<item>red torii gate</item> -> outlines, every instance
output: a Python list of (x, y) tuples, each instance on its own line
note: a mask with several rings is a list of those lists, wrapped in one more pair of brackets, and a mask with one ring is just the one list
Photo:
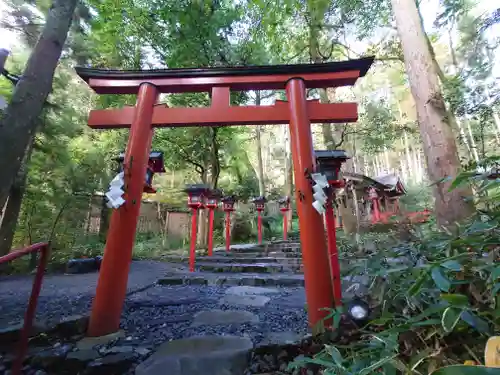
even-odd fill
[[(192, 69), (170, 69), (139, 71), (127, 71), (81, 68), (76, 68), (77, 73), (97, 94), (137, 94), (137, 106), (118, 109), (92, 110), (89, 116), (88, 126), (98, 129), (131, 128), (124, 162), (125, 178), (125, 204), (113, 212), (91, 314), (88, 334), (95, 337), (118, 331), (125, 294), (145, 176), (154, 127), (212, 126), (245, 125), (289, 124), (296, 191), (297, 210), (299, 218), (300, 233), (309, 321), (313, 326), (324, 318), (328, 312), (321, 309), (334, 306), (328, 257), (322, 218), (313, 207), (312, 191), (308, 174), (316, 169), (310, 123), (341, 123), (357, 121), (357, 103), (341, 103), (323, 104), (316, 100), (306, 100), (306, 89), (336, 87), (354, 85), (357, 79), (364, 76), (373, 62), (373, 56), (356, 60), (319, 64), (311, 64)], [(275, 90), (286, 89), (288, 102), (278, 101), (273, 106), (230, 106), (230, 91)], [(203, 108), (170, 108), (157, 102), (159, 93), (181, 93), (186, 92), (207, 92), (211, 94), (211, 106)]]

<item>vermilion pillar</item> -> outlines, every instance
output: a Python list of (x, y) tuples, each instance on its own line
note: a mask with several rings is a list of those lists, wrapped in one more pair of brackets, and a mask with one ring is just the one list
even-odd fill
[(152, 132), (151, 122), (158, 91), (154, 85), (145, 83), (140, 86), (124, 161), (125, 183), (125, 204), (118, 209), (113, 211), (104, 254), (99, 275), (95, 298), (93, 303), (88, 332), (89, 336), (100, 336), (115, 332), (119, 329), (121, 313), (126, 294), (129, 269), (131, 260), (144, 185), (144, 177), (146, 173), (151, 144)]
[(191, 233), (190, 253), (189, 256), (189, 268), (190, 272), (194, 272), (195, 262), (196, 253), (197, 231), (197, 223), (198, 209), (194, 208), (192, 208), (192, 212)]
[(213, 255), (213, 237), (214, 221), (215, 209), (213, 208), (208, 208), (209, 210), (209, 223), (208, 242), (208, 255), (211, 256)]
[(285, 241), (287, 240), (288, 226), (288, 211), (283, 211), (283, 240)]
[(227, 210), (226, 211), (225, 229), (226, 237), (226, 252), (229, 252), (230, 250), (231, 236), (231, 229), (230, 231), (231, 223), (230, 224), (231, 216), (231, 211)]
[(257, 227), (258, 225), (258, 244), (262, 244), (262, 212), (261, 210), (257, 210), (258, 222)]
[[(304, 82), (300, 79), (293, 78), (287, 82), (286, 91), (288, 99), (290, 115), (290, 136), (296, 188), (296, 202), (300, 228), (300, 239), (303, 258), (306, 295), (310, 325), (314, 327), (329, 313), (320, 309), (333, 307), (333, 296), (328, 257), (322, 218), (313, 207), (312, 188), (306, 174), (306, 170), (312, 172), (315, 167), (315, 161), (309, 117), (307, 112), (306, 89)], [(324, 323), (329, 326), (329, 321)]]
[(325, 216), (329, 262), (331, 271), (331, 278), (334, 298), (334, 302), (336, 307), (341, 305), (342, 294), (341, 283), (339, 259), (336, 240), (336, 228), (335, 217), (333, 207), (333, 198), (328, 198), (325, 210)]

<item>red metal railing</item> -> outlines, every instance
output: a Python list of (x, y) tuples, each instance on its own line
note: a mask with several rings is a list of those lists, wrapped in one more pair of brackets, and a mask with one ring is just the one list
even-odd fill
[(17, 356), (12, 367), (12, 375), (21, 375), (23, 361), (27, 351), (29, 337), (33, 326), (33, 321), (36, 309), (38, 297), (40, 293), (44, 274), (48, 260), (48, 255), (49, 243), (37, 243), (21, 250), (14, 251), (4, 256), (0, 257), (0, 264), (6, 263), (32, 253), (36, 252), (40, 252), (41, 254), (38, 264), (27, 309), (26, 310), (24, 320), (24, 324), (20, 336)]

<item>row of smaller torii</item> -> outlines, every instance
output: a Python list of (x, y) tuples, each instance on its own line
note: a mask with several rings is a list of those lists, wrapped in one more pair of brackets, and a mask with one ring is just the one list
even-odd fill
[[(230, 231), (231, 223), (231, 213), (235, 210), (234, 206), (238, 199), (233, 195), (223, 196), (221, 189), (211, 189), (209, 186), (202, 184), (187, 185), (184, 190), (188, 195), (188, 207), (192, 210), (192, 214), (190, 248), (190, 272), (194, 271), (196, 241), (197, 239), (197, 223), (198, 211), (202, 209), (208, 209), (208, 221), (209, 223), (207, 248), (209, 257), (213, 255), (213, 234), (215, 210), (217, 209), (220, 203), (222, 203), (222, 208), (225, 213), (225, 246), (226, 252), (230, 252), (231, 235)], [(258, 243), (262, 244), (263, 240), (262, 229), (262, 214), (265, 209), (266, 197), (262, 196), (252, 198), (251, 202), (255, 205), (255, 209), (257, 213)], [(278, 201), (283, 217), (283, 239), (287, 241), (287, 216), (290, 209), (290, 197), (284, 197)]]

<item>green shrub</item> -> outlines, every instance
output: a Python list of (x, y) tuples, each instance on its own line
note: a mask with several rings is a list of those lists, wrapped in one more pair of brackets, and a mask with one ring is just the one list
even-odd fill
[[(399, 242), (391, 235), (381, 238), (379, 234), (367, 234), (364, 239), (366, 245), (372, 235), (374, 250), (352, 264), (349, 273), (353, 275), (362, 273), (369, 277), (369, 297), (373, 310), (372, 319), (364, 328), (353, 331), (340, 324), (342, 309), (332, 310), (330, 316), (334, 317), (336, 337), (316, 356), (293, 362), (290, 367), (300, 368), (312, 363), (322, 367), (324, 374), (363, 375), (373, 374), (428, 374), (443, 366), (460, 364), (471, 358), (481, 364), (486, 341), (489, 337), (500, 332), (500, 207), (497, 203), (499, 197), (493, 194), (484, 197), (484, 207), (490, 207), (489, 211), (481, 210), (469, 222), (458, 227), (457, 232), (439, 232), (430, 225), (414, 228), (414, 241), (404, 243)], [(483, 188), (497, 189), (499, 182), (482, 181)], [(347, 257), (351, 256), (349, 247), (343, 247), (342, 251)], [(452, 187), (463, 182), (461, 174)], [(443, 374), (456, 373), (443, 370)]]

